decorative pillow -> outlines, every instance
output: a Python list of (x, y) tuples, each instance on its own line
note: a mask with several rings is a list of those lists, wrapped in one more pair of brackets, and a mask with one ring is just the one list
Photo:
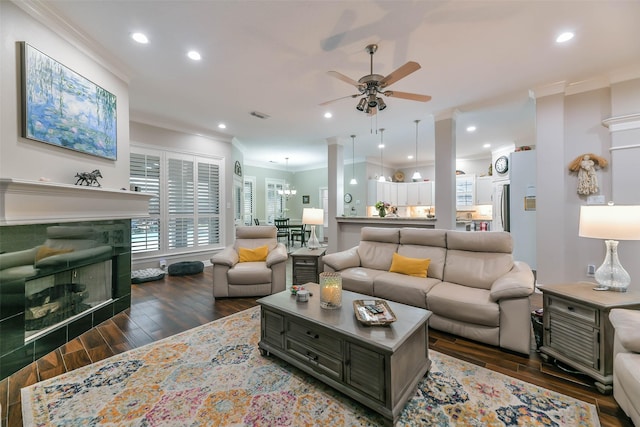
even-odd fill
[(44, 246), (39, 247), (35, 256), (35, 262), (37, 262), (44, 258), (60, 254), (68, 253), (73, 251), (73, 249), (58, 249)]
[(266, 261), (268, 253), (268, 246), (264, 245), (253, 249), (239, 247), (238, 251), (239, 257), (239, 262), (255, 262)]
[(411, 258), (402, 256), (394, 252), (391, 266), (389, 271), (392, 272), (418, 277), (427, 278), (427, 271), (431, 260), (429, 258), (425, 259)]

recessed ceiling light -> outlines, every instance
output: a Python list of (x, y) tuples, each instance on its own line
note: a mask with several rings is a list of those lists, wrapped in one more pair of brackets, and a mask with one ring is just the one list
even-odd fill
[(379, 148), (381, 149), (384, 148), (384, 144), (379, 144), (378, 147)]
[(191, 59), (195, 61), (197, 61), (201, 60), (201, 55), (196, 51), (192, 51), (194, 50), (187, 52), (187, 56)]
[(133, 40), (139, 43), (143, 44), (147, 44), (149, 41), (146, 35), (142, 33), (138, 32), (136, 32), (131, 35), (131, 36)]
[(226, 124), (222, 123), (219, 123), (218, 126), (219, 129), (226, 129)]
[(413, 159), (414, 156), (413, 155), (409, 155), (406, 157), (410, 160)]
[(556, 42), (558, 43), (562, 43), (566, 42), (570, 40), (574, 37), (574, 33), (572, 32), (563, 32), (556, 38)]
[(470, 127), (469, 125), (466, 129), (467, 132), (474, 132), (476, 130), (476, 126), (472, 125)]
[(332, 113), (330, 112), (325, 112), (324, 117), (327, 118), (327, 119), (332, 117)]
[(483, 146), (483, 148), (490, 148), (491, 146), (491, 144), (487, 143), (486, 142)]

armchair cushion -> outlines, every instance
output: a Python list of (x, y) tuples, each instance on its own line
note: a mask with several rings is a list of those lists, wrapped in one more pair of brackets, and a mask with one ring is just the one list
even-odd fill
[(239, 247), (238, 252), (239, 262), (253, 262), (266, 261), (269, 250), (267, 245), (263, 245), (254, 249)]
[(242, 262), (235, 265), (234, 268), (230, 269), (227, 274), (229, 284), (234, 285), (252, 285), (270, 283), (272, 273), (271, 269), (267, 267), (265, 262)]

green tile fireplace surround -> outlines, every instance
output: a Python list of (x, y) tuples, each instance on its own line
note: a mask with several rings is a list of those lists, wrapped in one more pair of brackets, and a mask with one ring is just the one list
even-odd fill
[(130, 219), (115, 220), (71, 222), (6, 226), (0, 227), (0, 380), (8, 376), (93, 327), (131, 306), (131, 258)]
[(0, 380), (8, 376), (93, 327), (131, 306), (131, 219), (148, 217), (148, 201), (154, 195), (132, 191), (0, 177)]

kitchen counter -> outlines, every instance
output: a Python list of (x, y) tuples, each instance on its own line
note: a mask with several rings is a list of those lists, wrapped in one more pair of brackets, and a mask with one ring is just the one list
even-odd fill
[(436, 218), (397, 217), (368, 217), (360, 216), (342, 217), (336, 217), (339, 232), (338, 247), (337, 251), (345, 250), (358, 245), (360, 241), (360, 236), (361, 228), (367, 226), (389, 228), (409, 227), (424, 228), (435, 228), (436, 222)]

